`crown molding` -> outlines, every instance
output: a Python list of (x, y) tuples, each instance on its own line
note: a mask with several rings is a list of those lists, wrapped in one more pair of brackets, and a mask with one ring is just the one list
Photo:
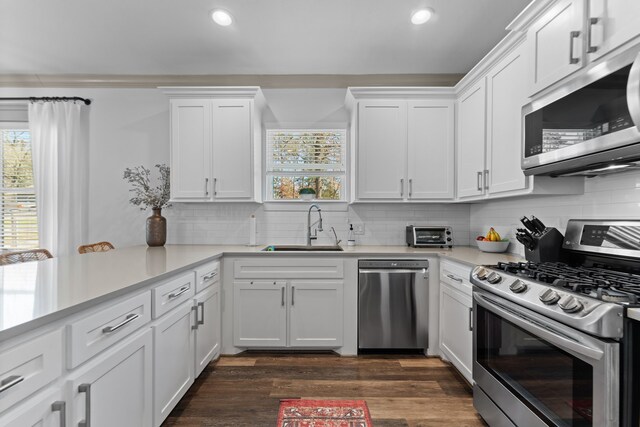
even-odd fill
[(353, 86), (454, 86), (465, 74), (367, 74), (359, 75), (341, 74), (331, 75), (325, 74), (271, 75), (117, 75), (81, 74), (0, 74), (0, 87), (38, 87), (57, 88), (61, 87), (80, 88), (149, 88), (183, 86), (258, 86), (262, 88), (345, 88)]

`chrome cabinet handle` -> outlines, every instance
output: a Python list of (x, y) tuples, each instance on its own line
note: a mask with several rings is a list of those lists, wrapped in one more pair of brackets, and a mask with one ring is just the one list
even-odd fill
[(190, 288), (190, 286), (183, 286), (178, 292), (174, 292), (169, 294), (168, 298), (170, 299), (174, 299), (188, 291)]
[(208, 186), (209, 180), (209, 178), (205, 178), (205, 196), (208, 196), (209, 194)]
[(464, 281), (460, 278), (456, 277), (455, 276), (451, 274), (447, 274), (446, 276), (451, 279), (457, 282), (461, 283)]
[(198, 320), (197, 305), (195, 305), (191, 307), (191, 310), (194, 312), (195, 316), (194, 323), (191, 327), (192, 330), (197, 330), (198, 328), (199, 322)]
[(286, 287), (282, 286), (281, 291), (281, 306), (284, 307), (285, 305), (285, 288)]
[(412, 196), (412, 180), (411, 177), (408, 181), (409, 185), (408, 197), (411, 198)]
[(482, 191), (482, 173), (483, 172), (479, 171), (477, 173), (477, 189), (478, 191)]
[(471, 307), (469, 307), (469, 321), (468, 328), (469, 326), (469, 331), (473, 331), (473, 308)]
[(212, 272), (202, 277), (202, 282), (207, 281), (217, 276), (217, 272), (215, 271)]
[(291, 305), (294, 306), (294, 298), (295, 288), (296, 287), (292, 286), (292, 300)]
[(56, 401), (52, 403), (51, 408), (52, 412), (59, 412), (60, 427), (65, 427), (66, 425), (66, 402), (62, 401)]
[(599, 22), (599, 18), (590, 18), (588, 21), (588, 26), (589, 24), (587, 35), (587, 53), (592, 53), (597, 51), (598, 47), (593, 45), (592, 42), (592, 38), (593, 26)]
[(217, 178), (214, 177), (213, 180), (213, 194), (214, 196), (217, 195)]
[(402, 177), (400, 180), (401, 188), (400, 192), (400, 196), (403, 197), (404, 193), (404, 180)]
[(200, 307), (201, 314), (201, 318), (199, 321), (197, 318), (197, 313), (196, 316), (196, 320), (198, 325), (204, 325), (204, 302), (198, 302), (197, 306)]
[(1, 393), (7, 390), (21, 382), (25, 379), (23, 376), (16, 375), (12, 375), (0, 381), (0, 393)]
[(78, 385), (78, 393), (85, 393), (85, 419), (80, 421), (78, 424), (78, 427), (90, 427), (91, 423), (91, 384), (87, 383)]
[(114, 326), (109, 326), (102, 328), (102, 332), (107, 334), (110, 333), (114, 332), (119, 329), (132, 322), (140, 317), (140, 316), (141, 315), (132, 313), (127, 315), (123, 321), (118, 324)]
[(570, 34), (570, 46), (569, 59), (570, 59), (569, 63), (571, 64), (575, 64), (579, 63), (580, 59), (574, 57), (574, 39), (578, 38), (580, 35), (580, 31), (571, 31)]
[(484, 171), (484, 188), (485, 190), (489, 190), (489, 179), (488, 181), (489, 175), (489, 170), (487, 169), (485, 170)]

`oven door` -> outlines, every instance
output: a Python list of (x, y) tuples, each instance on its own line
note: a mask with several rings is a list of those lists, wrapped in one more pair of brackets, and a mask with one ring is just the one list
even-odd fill
[(448, 245), (447, 240), (446, 229), (442, 228), (418, 228), (417, 226), (414, 230), (414, 238), (415, 246), (433, 246)]
[[(494, 295), (475, 289), (473, 293), (474, 326), (473, 345), (474, 352), (473, 375), (476, 386), (482, 390), (474, 393), (474, 402), (479, 412), (486, 419), (504, 418), (501, 414), (487, 413), (495, 410), (496, 405), (516, 426), (619, 426), (619, 346), (617, 342), (599, 339), (575, 330)], [(481, 399), (476, 399), (475, 394), (488, 396), (495, 406), (480, 405)]]

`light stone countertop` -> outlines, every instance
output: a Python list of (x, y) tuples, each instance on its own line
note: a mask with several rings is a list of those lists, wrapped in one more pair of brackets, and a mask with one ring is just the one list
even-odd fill
[(145, 246), (124, 247), (107, 252), (63, 257), (37, 262), (31, 262), (0, 267), (0, 342), (25, 332), (114, 298), (142, 288), (180, 272), (192, 269), (197, 265), (224, 256), (313, 256), (330, 257), (353, 256), (359, 257), (376, 256), (437, 256), (471, 265), (484, 264), (494, 264), (499, 261), (522, 261), (520, 257), (510, 254), (497, 254), (483, 253), (473, 247), (456, 247), (452, 249), (422, 249), (403, 246), (366, 246), (344, 247), (344, 252), (263, 252), (264, 244), (256, 247), (217, 245), (169, 245), (159, 248), (149, 248)]

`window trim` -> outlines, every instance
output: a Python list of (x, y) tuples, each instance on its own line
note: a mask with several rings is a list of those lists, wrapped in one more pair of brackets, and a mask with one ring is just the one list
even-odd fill
[[(265, 124), (263, 130), (262, 159), (262, 201), (266, 208), (265, 210), (288, 210), (281, 207), (273, 209), (267, 208), (268, 204), (283, 205), (287, 205), (294, 210), (303, 210), (311, 203), (317, 203), (327, 204), (336, 208), (329, 210), (344, 211), (349, 202), (351, 177), (350, 179), (350, 129), (347, 123), (327, 123), (322, 125), (314, 124)], [(319, 176), (341, 176), (343, 181), (341, 188), (341, 195), (339, 200), (319, 200), (315, 199), (311, 201), (299, 199), (291, 199), (285, 200), (272, 198), (272, 194), (268, 190), (268, 185), (271, 181), (272, 171), (268, 169), (269, 161), (268, 133), (276, 131), (291, 132), (342, 132), (344, 136), (342, 147), (342, 156), (344, 168), (341, 172), (337, 173), (322, 171), (316, 171), (308, 174), (316, 174)], [(282, 175), (299, 175), (304, 173), (283, 172)]]

